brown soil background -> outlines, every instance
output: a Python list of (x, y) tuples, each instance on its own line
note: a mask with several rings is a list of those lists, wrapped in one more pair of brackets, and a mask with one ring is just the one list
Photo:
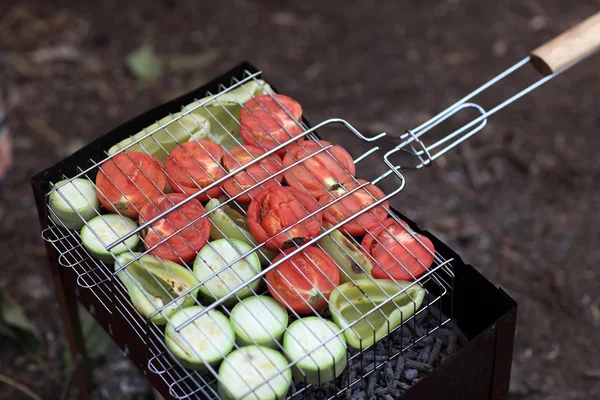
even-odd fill
[[(80, 1), (0, 3), (0, 77), (9, 107), (10, 128), (15, 138), (15, 164), (0, 195), (0, 278), (7, 291), (22, 304), (28, 316), (42, 329), (47, 353), (45, 363), (35, 364), (4, 342), (1, 347), (0, 373), (16, 379), (46, 399), (59, 399), (68, 374), (61, 357), (65, 342), (29, 182), (34, 174), (135, 115), (200, 85), (245, 59), (258, 66), (280, 91), (299, 100), (312, 124), (330, 117), (345, 117), (367, 136), (384, 131), (399, 134), (423, 121), (527, 55), (528, 51), (600, 9), (599, 1), (368, 1), (156, 1), (143, 3), (104, 0), (88, 4)], [(493, 117), (480, 135), (436, 162), (434, 168), (406, 173), (407, 187), (394, 201), (394, 206), (437, 235), (520, 303), (511, 389), (512, 399), (600, 399), (600, 226), (600, 74), (600, 57), (586, 61)], [(144, 398), (149, 393), (144, 381), (117, 352), (112, 352), (96, 367), (97, 399)], [(154, 84), (141, 89), (126, 71), (125, 56), (145, 41), (151, 42), (163, 62), (193, 58), (194, 69), (172, 64)], [(529, 67), (476, 99), (487, 109), (538, 78)], [(0, 398), (17, 399), (23, 395), (0, 382)], [(353, 140), (348, 146), (354, 155), (364, 151), (365, 146)]]

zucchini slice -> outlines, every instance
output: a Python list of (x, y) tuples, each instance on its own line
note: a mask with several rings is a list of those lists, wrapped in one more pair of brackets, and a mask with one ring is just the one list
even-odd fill
[(185, 368), (196, 370), (207, 370), (208, 365), (213, 367), (220, 363), (225, 356), (230, 353), (234, 346), (235, 335), (228, 319), (224, 314), (217, 310), (211, 310), (196, 319), (178, 332), (174, 328), (202, 312), (205, 308), (201, 306), (191, 306), (182, 308), (173, 314), (165, 330), (165, 342), (168, 347)]
[[(193, 271), (200, 281), (210, 279), (200, 286), (200, 291), (209, 298), (218, 299), (225, 297), (241, 285), (258, 274), (262, 268), (256, 253), (251, 253), (243, 259), (233, 263), (239, 257), (252, 249), (248, 244), (236, 239), (219, 239), (207, 243), (199, 252), (194, 262)], [(247, 297), (259, 286), (261, 280), (257, 279), (226, 300), (225, 305), (233, 305), (236, 301), (236, 296), (240, 299)], [(222, 269), (223, 270), (211, 278), (209, 276)]]
[[(240, 240), (254, 247), (259, 244), (254, 238), (249, 229), (247, 217), (229, 205), (225, 205), (215, 210), (220, 204), (219, 199), (213, 198), (206, 204), (205, 208), (212, 223), (210, 236), (214, 239), (222, 239), (227, 237)], [(263, 247), (256, 250), (262, 265), (269, 264), (278, 254)]]
[[(421, 307), (426, 291), (420, 286), (412, 282), (381, 279), (365, 278), (339, 285), (331, 294), (329, 300), (329, 308), (334, 322), (343, 329), (346, 328), (344, 335), (348, 344), (354, 348), (363, 350), (371, 346), (389, 333), (417, 311)], [(377, 310), (366, 316), (364, 315), (390, 298), (394, 299), (388, 302)], [(358, 320), (356, 324), (348, 328), (348, 325)]]
[[(68, 179), (62, 180), (56, 183), (55, 186), (65, 185), (52, 192), (49, 196), (49, 207), (51, 208), (50, 217), (57, 225), (69, 229), (78, 230), (85, 226), (85, 222), (98, 215), (100, 210), (100, 203), (94, 185), (88, 179), (76, 178), (67, 183)], [(77, 215), (77, 211), (81, 216)]]
[(288, 325), (288, 315), (286, 309), (277, 301), (272, 297), (261, 295), (247, 297), (233, 307), (230, 317), (233, 328), (236, 334), (236, 341), (241, 346), (246, 346), (255, 344), (272, 348), (277, 349), (277, 343), (280, 342)]
[(284, 348), (288, 359), (292, 362), (301, 359), (291, 368), (295, 379), (313, 384), (321, 384), (333, 380), (339, 376), (347, 366), (347, 348), (345, 339), (343, 335), (338, 335), (340, 329), (334, 322), (314, 316), (299, 319), (290, 324), (284, 336)]
[[(182, 298), (181, 294), (198, 284), (198, 280), (190, 270), (178, 264), (168, 260), (163, 260), (148, 254), (142, 256), (126, 268), (117, 273), (118, 277), (125, 286), (127, 290), (133, 305), (144, 317), (149, 318), (154, 312), (173, 300), (177, 299), (173, 304), (152, 317), (151, 321), (159, 325), (166, 325), (166, 318), (182, 307), (194, 305), (199, 289), (198, 287)], [(115, 270), (130, 262), (142, 253), (127, 252), (118, 256), (115, 265)]]
[(254, 345), (240, 348), (230, 353), (220, 365), (218, 389), (220, 397), (226, 400), (240, 399), (247, 400), (270, 400), (283, 399), (289, 390), (292, 377), (288, 362), (282, 354), (268, 347)]
[(113, 242), (121, 238), (138, 227), (138, 223), (129, 217), (113, 214), (97, 215), (88, 221), (87, 225), (83, 227), (80, 234), (84, 247), (96, 258), (106, 263), (110, 264), (114, 263), (114, 259), (112, 255), (117, 256), (122, 253), (131, 251), (135, 251), (140, 242), (139, 235), (134, 235), (116, 246), (109, 251), (106, 247)]

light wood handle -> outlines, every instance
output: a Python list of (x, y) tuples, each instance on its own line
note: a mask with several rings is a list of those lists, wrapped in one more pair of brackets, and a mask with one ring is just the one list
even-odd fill
[(565, 32), (532, 51), (530, 55), (532, 64), (540, 74), (546, 76), (551, 74), (587, 55), (596, 50), (600, 49), (600, 11)]

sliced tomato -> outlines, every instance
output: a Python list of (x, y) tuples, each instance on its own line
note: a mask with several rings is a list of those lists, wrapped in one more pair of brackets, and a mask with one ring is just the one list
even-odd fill
[(332, 144), (323, 140), (307, 140), (300, 143), (294, 143), (287, 147), (287, 153), (283, 160), (284, 167), (288, 167), (299, 161), (305, 160), (284, 172), (286, 181), (289, 185), (308, 192), (318, 199), (328, 191), (333, 190), (350, 181), (355, 174), (355, 165), (351, 156), (343, 147), (336, 145), (325, 150), (319, 151)]
[(167, 180), (161, 164), (157, 159), (145, 153), (139, 152), (124, 151), (102, 163), (96, 178), (96, 184), (98, 196), (101, 203), (109, 211), (133, 218), (137, 218), (139, 211), (151, 198), (164, 193)]
[[(250, 166), (244, 170), (236, 174), (231, 178), (224, 181), (222, 186), (224, 190), (229, 196), (234, 197), (272, 175), (274, 175), (282, 169), (282, 160), (278, 155), (273, 154)], [(223, 165), (227, 171), (229, 173), (252, 161), (266, 152), (261, 149), (251, 145), (233, 147), (223, 158)], [(279, 185), (283, 179), (283, 173), (275, 176), (271, 179), (239, 196), (235, 199), (244, 202), (250, 202), (264, 188), (274, 185)]]
[[(377, 227), (368, 232), (363, 239), (361, 245), (367, 254), (371, 256), (373, 267), (371, 272), (374, 278), (380, 279), (409, 280), (420, 277), (431, 266), (434, 260), (434, 246), (430, 239), (425, 236), (415, 232), (402, 220), (408, 231), (393, 218), (388, 218)], [(411, 233), (417, 237), (423, 244), (416, 240)]]
[[(255, 97), (246, 102), (240, 113), (240, 134), (245, 144), (255, 145), (268, 151), (287, 141), (293, 137), (300, 135), (304, 129), (299, 125), (302, 115), (302, 109), (299, 103), (287, 96), (279, 94), (266, 94)], [(285, 155), (285, 150), (281, 149), (276, 152), (282, 157)], [(304, 140), (303, 136), (298, 141)]]
[[(266, 248), (274, 251), (291, 247), (295, 244), (303, 244), (320, 233), (322, 228), (322, 215), (320, 211), (300, 222), (299, 221), (320, 208), (319, 203), (311, 196), (295, 188), (286, 186), (272, 186), (260, 192), (250, 203), (248, 209), (248, 223), (252, 234), (259, 243), (264, 242)], [(288, 227), (292, 227), (285, 232), (281, 232)]]
[[(176, 147), (169, 155), (166, 161), (166, 171), (169, 183), (175, 192), (183, 193), (190, 195), (198, 192), (226, 175), (226, 172), (221, 165), (221, 161), (223, 154), (222, 148), (217, 144), (207, 140), (194, 140), (184, 143)], [(196, 198), (202, 201), (217, 197), (222, 193), (222, 188), (217, 184)]]
[[(211, 226), (203, 206), (197, 199), (191, 199), (156, 221), (142, 231), (141, 235), (146, 249), (158, 244), (159, 245), (149, 252), (157, 257), (181, 264), (187, 263), (193, 260), (198, 252), (207, 242), (209, 238)], [(143, 224), (176, 205), (189, 196), (179, 193), (170, 193), (153, 199), (141, 209), (138, 223)], [(185, 228), (168, 239), (166, 238), (183, 228)], [(189, 224), (187, 228), (183, 227)]]
[[(285, 307), (300, 314), (307, 314), (325, 307), (331, 293), (340, 283), (339, 270), (334, 261), (320, 248), (313, 246), (308, 246), (303, 251), (296, 254), (278, 266), (268, 272), (265, 277), (268, 289), (272, 296)], [(273, 262), (278, 261), (295, 249), (290, 249), (275, 258)]]
[[(369, 184), (326, 207), (323, 211), (325, 220), (333, 225), (341, 222), (362, 210), (385, 196), (384, 192), (373, 184)], [(364, 234), (369, 230), (379, 225), (379, 222), (384, 220), (389, 215), (385, 209), (389, 207), (389, 203), (386, 199), (383, 203), (357, 216), (342, 226), (341, 229), (346, 231), (349, 235), (356, 236), (360, 236)], [(342, 196), (355, 189), (368, 181), (360, 179), (356, 181), (349, 182), (339, 188), (329, 192), (320, 198), (320, 203), (325, 206)]]

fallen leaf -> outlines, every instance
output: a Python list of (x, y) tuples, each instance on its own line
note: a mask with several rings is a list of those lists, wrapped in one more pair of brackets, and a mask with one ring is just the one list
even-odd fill
[(43, 347), (39, 330), (32, 324), (25, 314), (20, 306), (13, 300), (0, 290), (0, 335), (9, 339), (17, 343), (24, 352), (35, 360), (39, 360), (43, 352)]
[(129, 54), (126, 59), (126, 64), (130, 73), (131, 73), (133, 77), (142, 82), (146, 83), (155, 80), (162, 72), (162, 67), (155, 53), (152, 45), (145, 43), (137, 49)]

